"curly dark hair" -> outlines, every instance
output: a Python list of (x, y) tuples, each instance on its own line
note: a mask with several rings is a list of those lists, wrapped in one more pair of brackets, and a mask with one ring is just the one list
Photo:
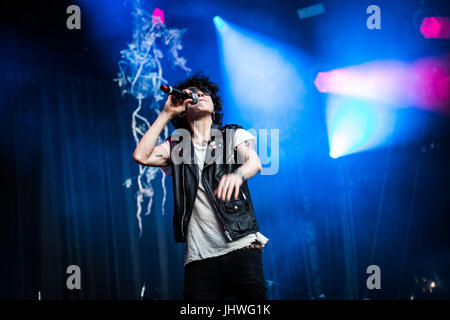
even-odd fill
[[(210, 81), (208, 76), (207, 76), (202, 73), (197, 73), (195, 75), (176, 85), (175, 88), (182, 90), (191, 87), (207, 87), (211, 92), (211, 97), (214, 105), (214, 109), (215, 113), (212, 115), (212, 119), (213, 123), (217, 125), (222, 126), (222, 121), (223, 115), (221, 111), (223, 107), (221, 97), (217, 94), (220, 88), (214, 82)], [(175, 128), (182, 128), (186, 129), (190, 131), (191, 130), (185, 117), (181, 118), (176, 115), (171, 121)]]

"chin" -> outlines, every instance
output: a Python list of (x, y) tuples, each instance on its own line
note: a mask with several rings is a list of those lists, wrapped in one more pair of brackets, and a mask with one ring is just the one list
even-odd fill
[(204, 116), (206, 114), (211, 114), (211, 111), (209, 109), (205, 108), (198, 107), (194, 107), (193, 110), (191, 110), (190, 114), (194, 117)]
[(201, 113), (207, 112), (212, 113), (212, 110), (208, 107), (210, 106), (206, 106), (199, 103), (200, 104), (198, 104), (193, 107), (193, 111), (197, 113), (198, 112), (203, 112)]

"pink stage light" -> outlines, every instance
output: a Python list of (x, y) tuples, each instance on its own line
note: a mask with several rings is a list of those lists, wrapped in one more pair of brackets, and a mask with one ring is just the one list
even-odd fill
[(347, 67), (326, 72), (319, 72), (314, 82), (320, 92), (337, 94), (384, 102), (392, 106), (403, 107), (411, 106), (441, 112), (450, 112), (450, 53), (441, 57), (433, 57), (423, 58), (410, 63), (390, 60), (369, 62), (361, 65)]
[(442, 58), (424, 58), (417, 61), (412, 65), (411, 73), (420, 79), (420, 80), (413, 89), (416, 90), (416, 97), (419, 106), (420, 106), (437, 111), (448, 112), (450, 111), (450, 55), (447, 55)]
[(427, 17), (423, 19), (423, 20), (420, 26), (420, 31), (425, 38), (429, 38), (448, 39), (450, 38), (450, 17)]
[(153, 11), (152, 16), (152, 23), (155, 24), (163, 23), (165, 22), (164, 17), (164, 11), (158, 8), (157, 8)]

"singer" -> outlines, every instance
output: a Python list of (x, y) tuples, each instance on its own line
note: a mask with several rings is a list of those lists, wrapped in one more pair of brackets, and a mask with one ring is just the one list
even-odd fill
[[(173, 178), (174, 206), (173, 226), (175, 242), (186, 242), (184, 261), (184, 299), (189, 300), (222, 300), (226, 298), (261, 300), (266, 300), (266, 288), (261, 257), (263, 249), (269, 240), (259, 232), (247, 181), (261, 170), (261, 162), (254, 148), (256, 137), (238, 125), (222, 125), (222, 105), (218, 86), (205, 76), (197, 75), (175, 86), (193, 97), (198, 96), (198, 103), (191, 104), (192, 100), (179, 94), (169, 96), (162, 111), (140, 141), (133, 155), (134, 160), (141, 165), (161, 167), (166, 173), (170, 172)], [(162, 144), (155, 146), (158, 137), (170, 120), (177, 130)], [(180, 143), (190, 146), (190, 150), (180, 149)], [(178, 156), (184, 156), (182, 162), (174, 160)], [(189, 133), (187, 140), (185, 134), (180, 138), (179, 132)], [(236, 161), (228, 161), (230, 156)]]

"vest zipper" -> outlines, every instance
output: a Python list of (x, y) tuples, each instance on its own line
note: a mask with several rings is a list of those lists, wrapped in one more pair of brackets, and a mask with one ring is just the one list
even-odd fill
[(182, 175), (182, 181), (183, 199), (183, 212), (181, 222), (181, 229), (182, 237), (185, 238), (184, 233), (184, 221), (186, 208), (185, 189), (184, 184), (185, 166), (183, 166)]

